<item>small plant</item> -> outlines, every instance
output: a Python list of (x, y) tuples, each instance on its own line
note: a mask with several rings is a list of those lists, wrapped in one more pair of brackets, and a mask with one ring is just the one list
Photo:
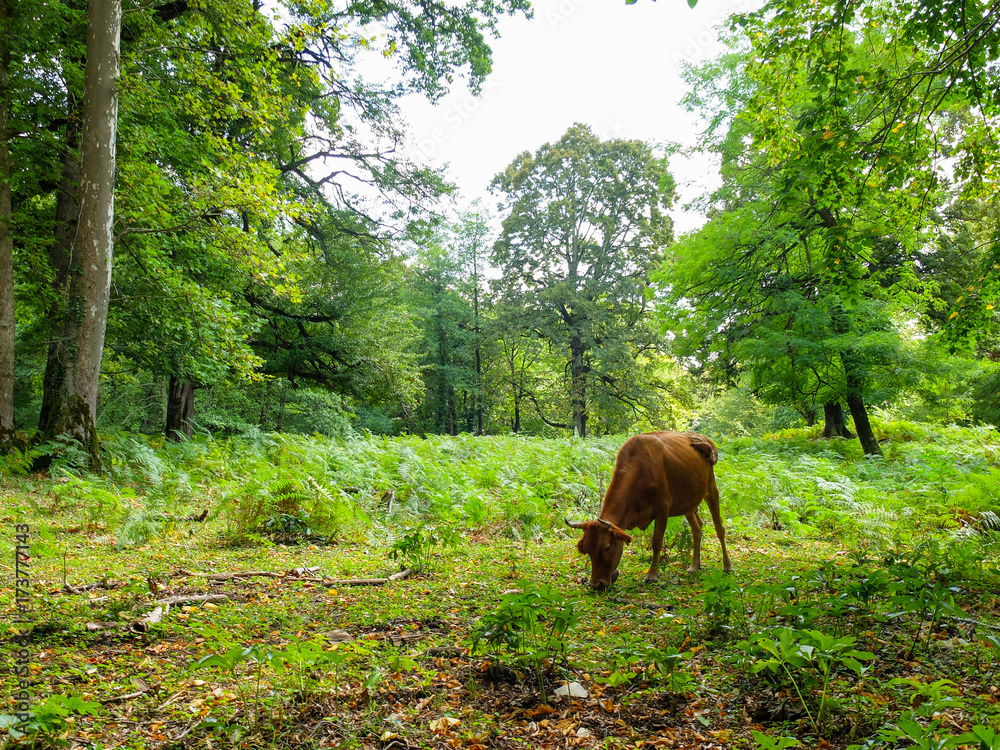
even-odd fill
[(923, 643), (925, 648), (929, 645), (931, 634), (944, 615), (961, 615), (961, 610), (955, 603), (954, 596), (962, 592), (958, 586), (949, 586), (939, 581), (925, 582), (913, 588), (907, 585), (908, 581), (904, 580), (900, 586), (901, 590), (892, 597), (890, 602), (898, 611), (889, 616), (891, 617), (906, 613), (916, 613), (918, 618), (917, 625), (910, 648), (911, 653), (920, 641), (920, 635), (924, 622), (927, 621), (926, 636)]
[(297, 640), (287, 645), (284, 650), (275, 654), (275, 658), (281, 661), (289, 667), (290, 677), (296, 689), (296, 697), (303, 702), (311, 695), (315, 688), (316, 682), (316, 667), (334, 662), (331, 656), (335, 654), (343, 661), (344, 657), (343, 651), (324, 651), (322, 640)]
[(757, 743), (757, 750), (785, 750), (788, 748), (801, 747), (802, 743), (795, 738), (787, 737), (773, 738), (756, 730), (751, 730), (754, 741)]
[(641, 638), (625, 635), (619, 637), (618, 642), (610, 650), (613, 660), (613, 669), (607, 677), (598, 678), (597, 681), (616, 687), (639, 680), (651, 682), (669, 682), (671, 691), (677, 692), (687, 680), (688, 675), (678, 672), (677, 668), (685, 657), (691, 655), (681, 653), (671, 647), (661, 648), (649, 643)]
[(326, 542), (326, 537), (314, 532), (309, 516), (301, 510), (298, 514), (277, 513), (268, 517), (258, 529), (260, 533), (275, 541), (284, 542)]
[(745, 601), (745, 590), (739, 584), (734, 576), (717, 569), (706, 574), (705, 577), (708, 587), (703, 595), (704, 611), (709, 620), (708, 629), (710, 633), (730, 631), (737, 627), (747, 634), (748, 624)]
[(8, 715), (0, 715), (0, 727), (6, 728), (11, 738), (15, 740), (23, 738), (39, 743), (41, 747), (69, 747), (70, 743), (60, 737), (70, 727), (73, 716), (97, 716), (100, 704), (86, 700), (76, 695), (52, 694), (43, 703), (32, 710), (29, 720), (25, 723), (19, 723), (17, 717)]
[(575, 627), (579, 619), (575, 602), (548, 588), (537, 586), (521, 581), (522, 592), (503, 594), (498, 608), (494, 612), (484, 616), (472, 636), (471, 653), (488, 653), (512, 667), (529, 666), (536, 674), (543, 700), (546, 699), (543, 674), (546, 662), (558, 660), (565, 662), (567, 653), (566, 634)]
[(5, 448), (5, 453), (0, 456), (0, 477), (26, 477), (31, 472), (35, 459), (42, 455), (42, 451), (28, 447), (28, 436), (21, 432), (22, 439), (10, 442)]
[(402, 536), (395, 540), (389, 552), (389, 557), (394, 560), (402, 560), (404, 567), (408, 568), (413, 572), (423, 572), (430, 569), (432, 554), (437, 547), (452, 547), (457, 543), (459, 532), (454, 527), (442, 531), (433, 525), (421, 524), (404, 532)]
[[(825, 710), (829, 695), (829, 685), (833, 669), (837, 666), (843, 666), (852, 670), (860, 677), (868, 669), (861, 664), (861, 660), (870, 660), (876, 658), (874, 654), (855, 649), (856, 638), (852, 637), (837, 638), (815, 630), (797, 630), (786, 628), (778, 628), (770, 634), (758, 634), (752, 641), (771, 656), (760, 660), (751, 666), (751, 672), (756, 673), (766, 669), (785, 678), (796, 693), (817, 733), (822, 731)], [(817, 712), (814, 717), (805, 699), (804, 691), (809, 688), (819, 688), (820, 698)]]
[[(229, 675), (234, 682), (245, 712), (249, 716), (255, 731), (260, 729), (261, 686), (264, 666), (269, 665), (280, 673), (284, 668), (284, 662), (272, 652), (259, 646), (248, 647), (237, 645), (220, 654), (211, 654), (198, 660), (192, 668), (197, 669), (220, 668)], [(250, 693), (250, 687), (239, 674), (238, 667), (244, 661), (253, 662), (255, 675), (252, 699)]]
[(915, 707), (910, 711), (905, 712), (895, 725), (882, 728), (874, 739), (867, 741), (865, 745), (855, 745), (850, 748), (874, 747), (884, 743), (898, 744), (901, 740), (917, 750), (951, 750), (960, 746), (971, 746), (979, 750), (1000, 750), (1000, 736), (995, 729), (981, 725), (974, 725), (970, 731), (957, 736), (943, 734), (944, 721), (937, 717), (947, 708), (964, 709), (966, 703), (951, 680), (943, 679), (927, 682), (909, 678), (896, 678), (890, 684), (905, 685), (911, 689), (910, 704)]

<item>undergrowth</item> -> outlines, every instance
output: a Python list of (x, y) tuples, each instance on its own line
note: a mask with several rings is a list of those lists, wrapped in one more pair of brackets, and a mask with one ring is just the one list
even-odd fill
[[(235, 600), (215, 610), (208, 604), (173, 614), (153, 637), (189, 643), (176, 669), (200, 671), (235, 696), (191, 735), (237, 738), (242, 733), (294, 733), (304, 706), (328, 696), (316, 716), (334, 716), (347, 746), (362, 736), (392, 742), (407, 711), (437, 710), (429, 735), (414, 736), (414, 747), (469, 725), (469, 745), (503, 741), (498, 717), (518, 707), (480, 716), (470, 709), (488, 692), (527, 707), (529, 720), (548, 715), (531, 701), (547, 701), (565, 683), (585, 684), (600, 701), (593, 710), (656, 724), (665, 713), (682, 725), (687, 705), (694, 735), (709, 728), (739, 748), (817, 746), (820, 738), (838, 748), (994, 746), (999, 644), (994, 626), (1000, 550), (1000, 433), (990, 430), (891, 423), (878, 426), (885, 456), (865, 458), (854, 441), (824, 441), (807, 429), (721, 441), (717, 476), (738, 572), (726, 576), (707, 553), (702, 577), (669, 573), (661, 586), (640, 587), (650, 531), (640, 533), (622, 563), (622, 576), (608, 596), (587, 595), (579, 586), (580, 572), (564, 517), (582, 520), (597, 515), (623, 435), (580, 440), (503, 437), (310, 438), (280, 435), (173, 443), (122, 434), (105, 440), (106, 474), (80, 474), (69, 461), (55, 466), (49, 478), (9, 470), (3, 486), (7, 517), (32, 520), (34, 554), (49, 567), (36, 637), (64, 659), (74, 681), (92, 679), (77, 667), (79, 638), (98, 654), (106, 643), (79, 623), (133, 619), (132, 610), (181, 578), (219, 591), (219, 585), (182, 570), (301, 570), (306, 579), (383, 575), (404, 565), (413, 576), (395, 589), (318, 592), (275, 582), (269, 593), (233, 581)], [(38, 716), (37, 736), (70, 732), (72, 721), (96, 716), (90, 692), (61, 691)], [(667, 542), (675, 568), (686, 568), (692, 539), (682, 518), (668, 525)], [(416, 627), (457, 657), (427, 664), (408, 645)], [(97, 578), (107, 592), (80, 603), (59, 589), (61, 579)], [(331, 646), (328, 620), (366, 636)], [(741, 711), (708, 715), (724, 694)], [(62, 571), (67, 553), (88, 572)], [(610, 740), (617, 724), (589, 724)], [(177, 689), (181, 679), (167, 668), (160, 679)], [(361, 717), (353, 725), (345, 718), (348, 705)], [(189, 521), (208, 510), (204, 527)]]

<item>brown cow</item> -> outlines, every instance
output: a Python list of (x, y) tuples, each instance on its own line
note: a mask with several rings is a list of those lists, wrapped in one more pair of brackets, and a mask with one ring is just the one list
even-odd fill
[(590, 555), (592, 566), (590, 585), (594, 589), (605, 589), (618, 578), (618, 567), (625, 544), (633, 540), (626, 530), (646, 527), (655, 520), (652, 544), (652, 562), (646, 578), (647, 583), (658, 580), (658, 566), (667, 518), (685, 515), (691, 528), (693, 540), (693, 557), (689, 572), (696, 572), (701, 566), (702, 521), (696, 509), (706, 499), (721, 544), (724, 570), (729, 573), (733, 568), (725, 546), (725, 533), (719, 507), (719, 495), (713, 467), (718, 457), (717, 447), (710, 439), (694, 432), (681, 433), (662, 431), (638, 435), (629, 439), (619, 451), (614, 472), (598, 519), (580, 523), (566, 522), (570, 527), (584, 529), (584, 535), (578, 544), (579, 553)]

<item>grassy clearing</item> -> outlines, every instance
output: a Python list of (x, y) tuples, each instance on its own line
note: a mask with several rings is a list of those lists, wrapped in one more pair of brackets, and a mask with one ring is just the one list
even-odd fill
[[(823, 441), (804, 431), (722, 443), (718, 474), (736, 574), (722, 575), (715, 536), (706, 533), (703, 574), (687, 576), (690, 538), (683, 520), (670, 522), (664, 580), (653, 587), (639, 583), (649, 559), (648, 531), (625, 552), (619, 581), (607, 595), (588, 594), (579, 583), (587, 568), (562, 517), (587, 518), (597, 513), (621, 436), (582, 441), (473, 437), (329, 440), (270, 436), (254, 443), (198, 440), (176, 446), (122, 436), (110, 442), (111, 468), (105, 477), (75, 476), (69, 455), (47, 477), (10, 477), (4, 482), (3, 516), (12, 544), (14, 522), (32, 526), (33, 629), (30, 667), (38, 747), (60, 740), (83, 747), (639, 747), (897, 747), (1000, 747), (991, 734), (1000, 722), (997, 500), (1000, 495), (1000, 435), (995, 431), (882, 424), (885, 459), (865, 459), (849, 441)], [(129, 628), (162, 598), (225, 593), (229, 600), (175, 607), (143, 633)], [(13, 625), (5, 619), (1, 696), (15, 695)], [(405, 564), (417, 570), (411, 577), (378, 586), (327, 585), (331, 579), (383, 578)], [(211, 582), (210, 573), (298, 570), (315, 579), (256, 577)], [(578, 682), (587, 696), (557, 696), (567, 682)], [(205, 524), (175, 520), (208, 508)], [(9, 587), (2, 606), (13, 612)]]

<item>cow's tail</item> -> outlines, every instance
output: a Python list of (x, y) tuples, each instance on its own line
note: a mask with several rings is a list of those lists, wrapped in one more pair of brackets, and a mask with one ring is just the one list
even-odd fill
[(704, 456), (712, 467), (718, 462), (718, 449), (714, 442), (710, 439), (696, 432), (688, 432), (687, 435), (693, 448)]

